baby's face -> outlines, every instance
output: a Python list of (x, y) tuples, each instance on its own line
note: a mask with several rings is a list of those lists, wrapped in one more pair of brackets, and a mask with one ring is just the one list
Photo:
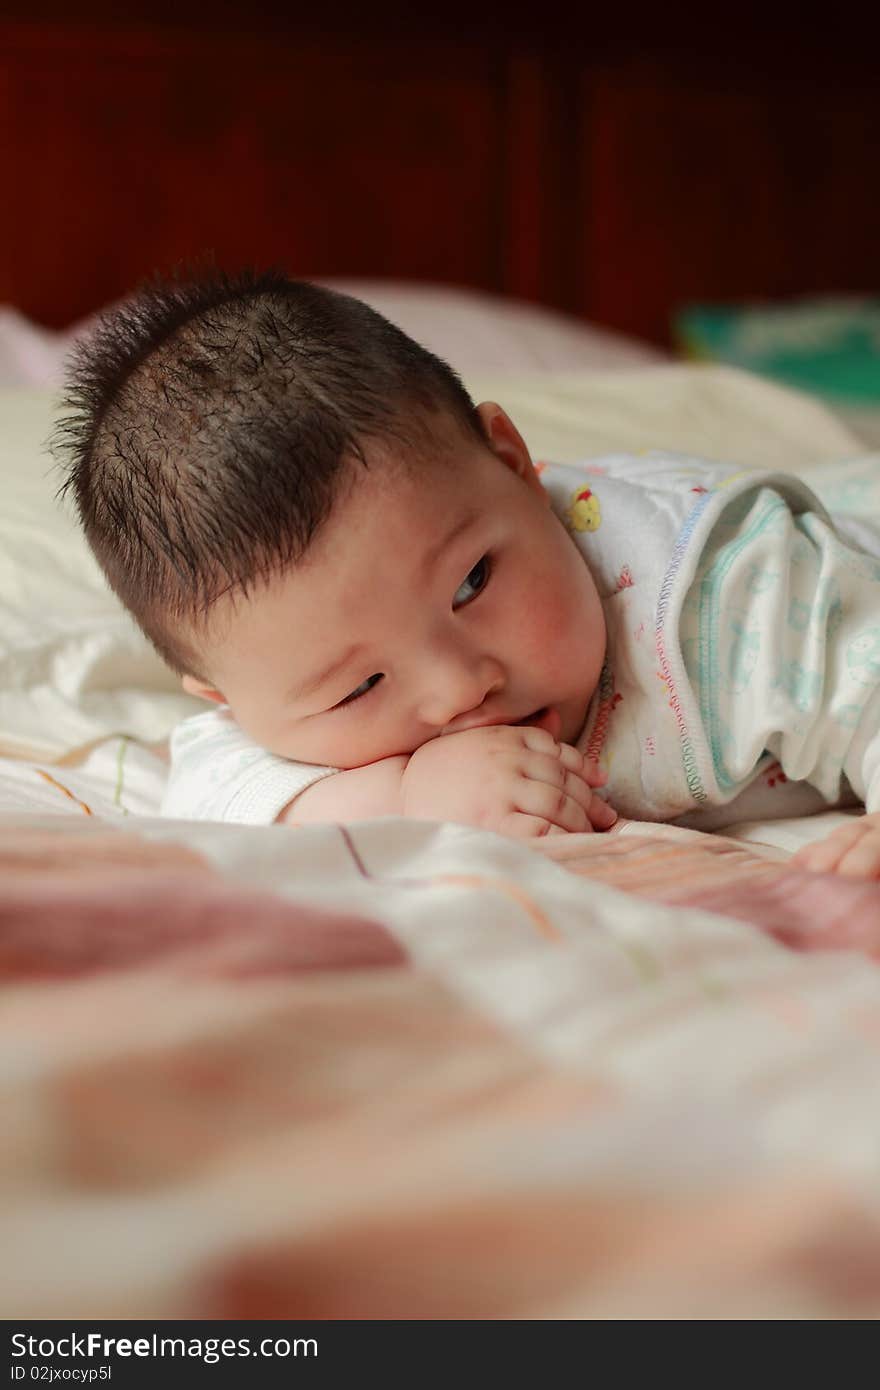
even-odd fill
[(538, 723), (566, 742), (578, 737), (606, 650), (604, 619), (592, 578), (573, 542), (551, 509), (522, 440), (504, 412), (489, 404), (479, 407), (490, 443), (456, 433), (429, 460), (405, 467), (382, 452), (394, 446), (368, 446), (369, 469), (354, 465), (331, 514), (301, 562), (235, 606), (222, 599), (214, 611), (210, 636), (198, 642), (211, 685), (185, 677), (187, 690), (228, 704), (241, 728), (262, 747), (293, 760), (350, 768), (414, 750), (434, 737), (486, 724)]

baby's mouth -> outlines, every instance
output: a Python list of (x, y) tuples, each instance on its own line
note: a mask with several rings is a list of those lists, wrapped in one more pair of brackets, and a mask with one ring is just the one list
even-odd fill
[(517, 726), (535, 725), (547, 712), (548, 707), (545, 706), (516, 721)]
[(556, 706), (544, 706), (516, 721), (508, 719), (491, 719), (487, 721), (476, 721), (472, 723), (465, 723), (459, 726), (453, 725), (442, 730), (441, 735), (502, 723), (510, 727), (532, 727), (546, 730), (554, 739), (558, 740), (561, 732), (561, 716)]
[(516, 722), (517, 726), (525, 726), (544, 729), (550, 733), (553, 737), (558, 739), (561, 728), (561, 717), (558, 710), (553, 706), (544, 706)]

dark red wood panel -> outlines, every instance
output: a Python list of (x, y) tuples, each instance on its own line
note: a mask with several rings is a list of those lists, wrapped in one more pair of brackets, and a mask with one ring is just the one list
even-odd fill
[(691, 16), (659, 12), (652, 26), (588, 8), (565, 14), (551, 2), (522, 16), (499, 3), (418, 11), (404, 3), (368, 9), (342, 0), (327, 14), (263, 0), (244, 7), (229, 0), (133, 0), (125, 8), (106, 0), (13, 0), (0, 16), (0, 296), (46, 324), (62, 325), (129, 290), (144, 276), (211, 252), (224, 265), (279, 263), (304, 276), (389, 277), (466, 285), (534, 300), (663, 343), (676, 306), (698, 299), (762, 298), (824, 292), (880, 292), (880, 113), (876, 53), (859, 29), (800, 17), (796, 34), (769, 15), (702, 33)]
[(45, 323), (61, 324), (122, 292), (150, 271), (212, 251), (223, 264), (280, 262), (301, 275), (385, 275), (502, 288), (503, 67), (493, 55), (448, 43), (431, 45), (286, 43), (152, 32), (69, 31), (63, 29), (9, 31), (0, 49), (0, 120), (3, 185), (15, 192), (3, 221), (0, 295)]
[(579, 311), (623, 330), (665, 341), (674, 307), (695, 300), (766, 299), (818, 293), (880, 293), (880, 183), (876, 175), (880, 145), (880, 104), (877, 77), (860, 63), (792, 63), (779, 54), (775, 64), (756, 59), (753, 65), (630, 59), (582, 75), (581, 108), (582, 277), (578, 295)]

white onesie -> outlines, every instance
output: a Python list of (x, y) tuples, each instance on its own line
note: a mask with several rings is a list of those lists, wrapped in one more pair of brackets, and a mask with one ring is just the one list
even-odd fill
[[(790, 797), (776, 815), (838, 803), (852, 792), (871, 810), (880, 809), (880, 561), (830, 516), (810, 489), (790, 475), (735, 471), (727, 465), (653, 452), (641, 457), (603, 457), (579, 466), (537, 465), (552, 505), (581, 550), (602, 598), (608, 633), (607, 658), (578, 743), (608, 771), (607, 797), (623, 816), (649, 820), (693, 819), (708, 808), (744, 802), (759, 780), (765, 789), (784, 785)], [(171, 739), (171, 773), (161, 812), (171, 817), (270, 823), (299, 792), (336, 769), (290, 762), (260, 750), (239, 730), (227, 708), (196, 715), (178, 727)], [(800, 784), (801, 801), (791, 803), (792, 784)]]

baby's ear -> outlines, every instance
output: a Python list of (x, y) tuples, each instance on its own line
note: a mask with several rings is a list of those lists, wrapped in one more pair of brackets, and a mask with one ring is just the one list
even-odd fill
[(195, 677), (185, 674), (182, 678), (182, 685), (187, 694), (219, 704), (227, 704), (226, 699), (221, 692)]
[(539, 494), (545, 500), (549, 502), (549, 497), (545, 492), (537, 474), (525, 441), (509, 416), (499, 404), (489, 401), (476, 406), (476, 412), (488, 446), (495, 455)]

